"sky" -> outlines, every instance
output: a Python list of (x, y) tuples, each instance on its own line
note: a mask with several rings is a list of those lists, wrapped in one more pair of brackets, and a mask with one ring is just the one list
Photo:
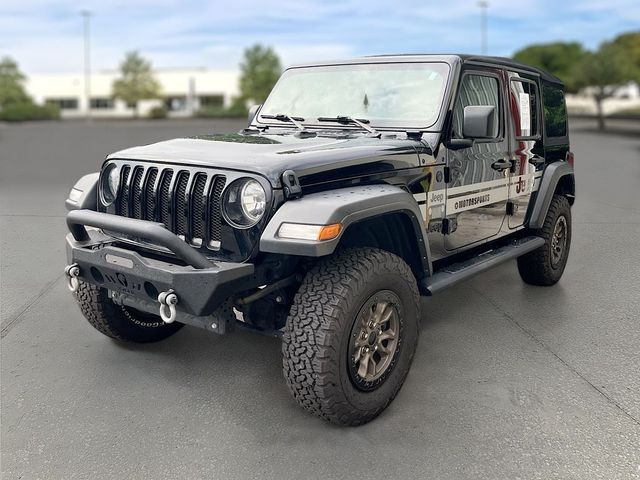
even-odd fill
[[(158, 68), (205, 67), (213, 69), (236, 69), (244, 48), (256, 43), (273, 46), (285, 65), (316, 60), (339, 59), (366, 55), (392, 53), (480, 53), (480, 10), (476, 0), (398, 0), (394, 1), (326, 0), (230, 0), (224, 1), (134, 0), (68, 1), (52, 0), (1, 0), (0, 5), (0, 56), (9, 55), (15, 59), (26, 74), (80, 72), (83, 64), (82, 10), (91, 10), (91, 61), (93, 70), (116, 69), (127, 50), (138, 50)], [(489, 0), (488, 17), (488, 54), (508, 56), (528, 44), (556, 41), (578, 41), (590, 49), (624, 31), (640, 31), (640, 1), (633, 0)]]

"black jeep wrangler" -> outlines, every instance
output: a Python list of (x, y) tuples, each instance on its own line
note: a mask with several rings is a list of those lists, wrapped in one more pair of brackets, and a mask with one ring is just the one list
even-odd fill
[(248, 127), (237, 134), (181, 138), (125, 150), (108, 156), (100, 172), (80, 178), (68, 197), (67, 279), (85, 317), (100, 332), (119, 341), (150, 342), (166, 339), (187, 323), (222, 335), (238, 327), (282, 336), (284, 377), (296, 401), (309, 411), (336, 424), (357, 425), (372, 420), (393, 400), (406, 378), (416, 348), (421, 317), (421, 296), (428, 296), (508, 260), (515, 258), (523, 281), (535, 285), (553, 285), (560, 279), (566, 264), (571, 240), (571, 210), (575, 189), (562, 82), (546, 72), (502, 58), (449, 55), (376, 56), (371, 58), (296, 66), (286, 70), (264, 104), (251, 110)]

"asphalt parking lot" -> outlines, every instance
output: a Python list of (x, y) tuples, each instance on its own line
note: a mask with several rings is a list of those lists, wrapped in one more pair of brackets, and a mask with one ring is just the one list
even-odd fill
[(359, 428), (338, 428), (306, 414), (290, 398), (281, 374), (280, 340), (241, 332), (223, 338), (189, 327), (163, 343), (138, 347), (117, 345), (91, 328), (82, 317), (64, 283), (64, 198), (78, 176), (97, 170), (105, 154), (123, 147), (178, 136), (239, 130), (243, 122), (208, 121), (48, 123), (0, 127), (1, 475), (3, 479), (191, 478), (412, 478), (461, 479), (465, 478), (616, 479), (640, 478), (640, 147), (640, 129), (605, 135), (591, 131), (585, 123), (573, 124), (571, 139), (576, 158), (577, 192), (570, 259), (563, 280), (552, 289), (523, 285), (512, 261), (423, 303), (422, 335), (408, 380), (394, 403), (376, 421)]

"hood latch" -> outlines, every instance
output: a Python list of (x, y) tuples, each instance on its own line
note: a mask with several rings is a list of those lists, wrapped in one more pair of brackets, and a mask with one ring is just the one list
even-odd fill
[(302, 192), (299, 180), (296, 174), (293, 170), (286, 170), (282, 175), (282, 181), (284, 188), (284, 195), (286, 199), (294, 199), (298, 198), (302, 196)]

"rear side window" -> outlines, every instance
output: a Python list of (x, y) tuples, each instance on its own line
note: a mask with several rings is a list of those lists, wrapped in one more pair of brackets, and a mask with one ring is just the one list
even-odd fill
[(547, 137), (563, 137), (567, 135), (567, 115), (563, 89), (558, 85), (543, 83), (544, 119), (545, 125), (545, 129)]
[(539, 138), (539, 97), (537, 85), (533, 82), (525, 79), (516, 78), (512, 78), (511, 83), (512, 107), (514, 118), (515, 133), (517, 140)]

